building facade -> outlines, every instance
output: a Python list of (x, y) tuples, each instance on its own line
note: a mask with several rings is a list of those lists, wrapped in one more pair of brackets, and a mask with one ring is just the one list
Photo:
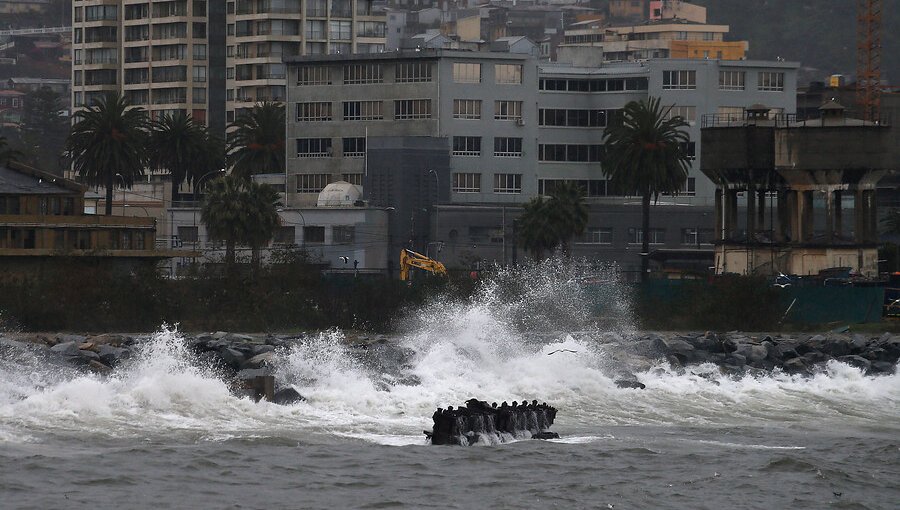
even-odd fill
[[(678, 247), (701, 238), (711, 248), (715, 185), (699, 171), (700, 122), (704, 114), (741, 115), (753, 104), (767, 104), (775, 113), (795, 111), (797, 64), (784, 62), (657, 59), (632, 63), (606, 63), (589, 47), (564, 52), (556, 63), (541, 62), (530, 54), (444, 50), (425, 50), (369, 55), (314, 56), (289, 60), (286, 202), (293, 207), (309, 206), (328, 183), (341, 180), (364, 185), (366, 199), (382, 207), (403, 209), (391, 223), (396, 238), (424, 252), (430, 243), (456, 241), (462, 246), (475, 246), (473, 258), (490, 251), (490, 259), (510, 260), (511, 248), (497, 253), (499, 245), (511, 243), (511, 224), (482, 225), (476, 217), (482, 209), (492, 218), (515, 218), (515, 208), (535, 196), (549, 193), (559, 182), (574, 181), (582, 186), (594, 211), (587, 235), (609, 245), (610, 259), (640, 243), (639, 214), (614, 215), (617, 224), (603, 223), (612, 207), (637, 207), (636, 201), (610, 193), (600, 165), (603, 133), (627, 102), (655, 97), (689, 122), (690, 143), (686, 148), (694, 160), (684, 192), (659, 200), (676, 216), (684, 210), (684, 225), (672, 225), (667, 232), (651, 233), (660, 246)], [(384, 191), (385, 175), (393, 176), (392, 193)], [(425, 198), (412, 204), (400, 199), (410, 194)], [(442, 146), (446, 162), (433, 151)], [(697, 218), (707, 217), (709, 225), (701, 225)]]
[(226, 126), (242, 109), (264, 100), (284, 101), (286, 81), (283, 58), (311, 53), (383, 52), (385, 39), (384, 15), (374, 12), (373, 0), (251, 0), (229, 1), (185, 0), (73, 0), (73, 38), (72, 103), (75, 108), (90, 104), (108, 91), (120, 91), (131, 103), (146, 108), (154, 118), (166, 113), (183, 112), (208, 125), (213, 132), (224, 136)]

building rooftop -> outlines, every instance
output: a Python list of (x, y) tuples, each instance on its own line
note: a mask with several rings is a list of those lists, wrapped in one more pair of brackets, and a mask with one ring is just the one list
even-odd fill
[(63, 194), (82, 193), (87, 189), (72, 181), (18, 163), (12, 162), (7, 165), (0, 165), (0, 194)]
[(528, 54), (504, 52), (491, 52), (457, 49), (424, 48), (415, 50), (406, 49), (390, 52), (359, 54), (326, 54), (286, 57), (283, 61), (288, 64), (299, 64), (337, 62), (372, 61), (388, 61), (418, 59), (458, 58), (469, 58), (507, 60), (526, 60), (530, 58)]

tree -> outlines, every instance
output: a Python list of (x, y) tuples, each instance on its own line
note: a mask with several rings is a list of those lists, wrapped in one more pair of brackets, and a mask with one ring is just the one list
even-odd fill
[(226, 242), (226, 264), (230, 273), (235, 263), (235, 247), (239, 244), (251, 247), (254, 266), (259, 264), (259, 249), (273, 237), (276, 229), (281, 223), (276, 209), (280, 203), (278, 193), (269, 185), (246, 181), (234, 175), (229, 175), (211, 181), (201, 208), (201, 220), (206, 226), (209, 237), (213, 240)]
[(28, 93), (24, 100), (23, 119), (21, 130), (21, 138), (23, 145), (29, 151), (28, 160), (29, 164), (44, 170), (61, 174), (63, 169), (61, 162), (69, 129), (68, 119), (62, 115), (66, 110), (59, 95), (48, 87), (43, 87)]
[(0, 136), (0, 164), (7, 165), (11, 162), (16, 161), (20, 155), (19, 151), (9, 147), (7, 139), (5, 136)]
[(131, 188), (136, 178), (143, 176), (147, 160), (146, 144), (149, 122), (142, 108), (132, 107), (129, 102), (117, 93), (108, 93), (97, 103), (77, 112), (74, 117), (75, 122), (66, 143), (66, 153), (71, 158), (74, 171), (80, 176), (81, 180), (90, 186), (106, 186), (106, 215), (112, 215), (113, 190), (117, 175), (121, 176), (124, 188)]
[(541, 258), (545, 252), (551, 252), (560, 247), (568, 257), (570, 240), (575, 237), (582, 234), (587, 223), (588, 213), (582, 199), (583, 191), (580, 187), (572, 183), (564, 183), (557, 186), (552, 190), (548, 199), (539, 196), (526, 203), (523, 214), (519, 221), (519, 236), (523, 247), (537, 258)]
[(246, 215), (246, 226), (244, 242), (251, 247), (251, 257), (254, 268), (258, 268), (260, 264), (260, 248), (265, 245), (274, 237), (276, 230), (281, 224), (277, 209), (281, 204), (279, 194), (271, 185), (254, 182), (250, 182), (245, 185)]
[(206, 156), (208, 134), (204, 126), (197, 123), (191, 117), (180, 112), (174, 115), (165, 114), (157, 121), (153, 123), (148, 145), (149, 161), (149, 166), (156, 170), (168, 171), (171, 176), (172, 190), (171, 196), (174, 203), (177, 199), (179, 186), (186, 181), (190, 183), (203, 174), (197, 175), (203, 168), (197, 165), (205, 160)]
[(675, 194), (682, 190), (688, 175), (689, 159), (684, 149), (689, 140), (689, 135), (684, 129), (688, 124), (681, 116), (670, 116), (671, 108), (661, 108), (659, 98), (651, 98), (647, 101), (630, 102), (624, 108), (620, 122), (607, 129), (604, 135), (606, 151), (602, 167), (614, 191), (621, 194), (642, 196), (642, 282), (647, 280), (649, 267), (650, 202), (663, 193)]
[(245, 180), (249, 180), (250, 176), (257, 173), (283, 173), (285, 168), (285, 109), (283, 104), (274, 102), (265, 102), (255, 106), (248, 112), (241, 115), (229, 125), (229, 132), (227, 144), (227, 152), (229, 156), (229, 164), (232, 168), (232, 173)]

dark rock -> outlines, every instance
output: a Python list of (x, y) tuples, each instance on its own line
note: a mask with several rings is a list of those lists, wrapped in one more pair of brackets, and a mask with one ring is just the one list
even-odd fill
[(546, 431), (540, 432), (532, 435), (532, 439), (544, 440), (555, 439), (559, 439), (559, 434), (555, 432)]
[(89, 360), (95, 360), (99, 361), (100, 360), (100, 356), (95, 352), (90, 350), (79, 350), (78, 353), (79, 356), (85, 358)]
[(241, 366), (242, 369), (255, 369), (260, 368), (269, 364), (276, 358), (274, 352), (265, 352), (252, 357), (244, 362)]
[(874, 361), (871, 364), (870, 372), (874, 373), (887, 374), (889, 375), (894, 373), (896, 368), (894, 363), (883, 361)]
[(871, 366), (871, 362), (869, 360), (859, 356), (853, 355), (849, 355), (843, 356), (837, 358), (838, 361), (842, 362), (865, 371), (869, 370)]
[(101, 345), (97, 347), (97, 352), (101, 361), (107, 365), (112, 366), (116, 366), (121, 359), (130, 357), (130, 350), (108, 345)]
[(725, 364), (735, 367), (742, 367), (746, 365), (747, 359), (744, 355), (734, 352), (735, 353), (728, 354), (725, 360)]
[(784, 362), (782, 366), (785, 371), (789, 373), (800, 373), (804, 372), (808, 370), (808, 366), (806, 360), (801, 357), (795, 357)]
[(290, 405), (307, 400), (293, 388), (283, 388), (283, 389), (276, 391), (274, 395), (274, 403), (281, 405)]
[(742, 356), (746, 362), (754, 363), (762, 361), (768, 356), (768, 352), (765, 346), (745, 343), (738, 345), (734, 352), (733, 350), (732, 356)]
[(251, 379), (259, 377), (269, 376), (273, 374), (273, 370), (268, 368), (261, 368), (257, 369), (248, 369), (240, 370), (236, 375), (237, 378), (242, 380)]
[(100, 373), (107, 373), (113, 370), (111, 367), (97, 360), (91, 359), (88, 364), (89, 368), (94, 371)]
[(852, 351), (858, 354), (866, 350), (866, 348), (869, 342), (865, 336), (858, 334), (854, 334), (850, 343)]
[(826, 361), (828, 358), (828, 356), (821, 352), (817, 351), (810, 351), (803, 355), (803, 357), (808, 365), (812, 365)]
[(646, 389), (646, 386), (642, 383), (636, 380), (616, 380), (615, 384), (618, 388), (629, 389), (642, 389), (640, 390)]
[(50, 348), (51, 351), (65, 356), (79, 356), (80, 350), (77, 343), (73, 342), (68, 342), (55, 345)]
[(238, 350), (229, 347), (219, 348), (217, 352), (224, 362), (236, 368), (240, 367), (246, 360), (245, 354)]
[(266, 344), (262, 344), (258, 345), (253, 345), (253, 349), (252, 351), (254, 356), (261, 354), (275, 351), (276, 347), (274, 345)]

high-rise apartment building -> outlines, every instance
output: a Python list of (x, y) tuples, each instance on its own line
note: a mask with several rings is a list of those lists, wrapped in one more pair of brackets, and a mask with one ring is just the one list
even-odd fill
[(155, 118), (166, 113), (184, 112), (224, 133), (224, 89), (224, 68), (224, 48), (217, 53), (211, 49), (211, 42), (220, 37), (224, 44), (224, 7), (205, 0), (136, 1), (132, 0), (73, 0), (73, 38), (72, 105), (76, 108), (89, 104), (108, 91), (118, 91), (133, 104), (143, 106)]
[(284, 100), (286, 84), (284, 57), (324, 53), (376, 53), (385, 50), (385, 17), (373, 11), (373, 0), (237, 0), (73, 0), (73, 38), (72, 105), (76, 108), (89, 104), (108, 91), (118, 91), (132, 103), (148, 110), (154, 118), (165, 113), (184, 112), (209, 125), (213, 132), (224, 136), (226, 124), (242, 109), (264, 100)]
[(385, 47), (385, 15), (373, 11), (373, 0), (240, 0), (227, 2), (227, 114), (230, 120), (243, 109), (261, 101), (273, 100), (284, 101), (286, 94), (286, 71), (283, 58), (311, 54), (381, 53)]

